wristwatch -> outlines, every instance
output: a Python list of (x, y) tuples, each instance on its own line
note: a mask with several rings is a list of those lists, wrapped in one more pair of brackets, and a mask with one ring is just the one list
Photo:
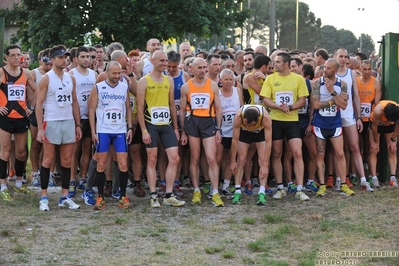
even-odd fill
[(337, 92), (335, 91), (331, 93), (331, 96), (336, 96), (337, 94)]
[(394, 142), (396, 142), (397, 138), (392, 138), (391, 136), (391, 141)]
[(289, 105), (289, 110), (292, 111), (293, 110), (293, 106), (291, 105)]

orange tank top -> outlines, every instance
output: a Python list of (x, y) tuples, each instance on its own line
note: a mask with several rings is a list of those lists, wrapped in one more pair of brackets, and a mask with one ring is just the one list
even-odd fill
[[(388, 121), (388, 120), (383, 113), (380, 120), (380, 126), (388, 126), (394, 124), (394, 122)], [(390, 103), (393, 104), (397, 105), (397, 103), (393, 101), (387, 100), (383, 100), (378, 103), (382, 106), (383, 111), (385, 109), (386, 105)], [(373, 122), (373, 113), (372, 111), (370, 118), (371, 122)]]
[(204, 86), (200, 87), (195, 86), (191, 79), (187, 82), (189, 89), (187, 97), (187, 105), (186, 109), (187, 113), (191, 113), (191, 115), (199, 117), (215, 117), (214, 100), (214, 94), (211, 85), (211, 81), (208, 77)]
[(0, 106), (8, 107), (8, 113), (7, 117), (15, 119), (22, 118), (26, 118), (26, 91), (27, 91), (26, 87), (27, 81), (22, 68), (21, 68), (21, 73), (16, 77), (12, 76), (6, 71), (4, 67), (2, 69), (4, 73), (4, 77), (0, 85)]
[(361, 107), (361, 113), (362, 121), (366, 122), (369, 120), (373, 107), (374, 109), (375, 99), (375, 86), (374, 88), (375, 78), (371, 77), (370, 81), (367, 83), (362, 83), (360, 77), (357, 78), (358, 84), (359, 95)]

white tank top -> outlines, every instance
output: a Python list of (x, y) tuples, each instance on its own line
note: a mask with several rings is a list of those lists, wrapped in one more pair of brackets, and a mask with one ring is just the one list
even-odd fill
[(45, 101), (44, 121), (56, 121), (69, 120), (73, 119), (72, 104), (73, 101), (72, 96), (73, 84), (72, 79), (70, 74), (63, 72), (62, 80), (52, 69), (47, 74), (49, 78), (48, 88)]
[(37, 67), (36, 69), (34, 69), (36, 76), (36, 80), (35, 82), (37, 87), (39, 84), (39, 82), (41, 78), (42, 78), (44, 74), (41, 73)]
[(96, 84), (96, 88), (98, 93), (98, 101), (96, 110), (96, 114), (97, 122), (96, 127), (97, 133), (115, 133), (113, 134), (125, 133), (127, 132), (126, 119), (126, 98), (130, 96), (128, 96), (128, 87), (124, 82), (119, 82), (113, 87), (105, 81)]
[(76, 82), (76, 93), (80, 109), (80, 114), (82, 119), (88, 119), (88, 99), (91, 91), (93, 87), (96, 83), (96, 78), (94, 70), (88, 69), (89, 73), (86, 75), (82, 75), (75, 67), (72, 71), (74, 75)]
[(346, 74), (342, 76), (336, 74), (337, 77), (342, 80), (347, 84), (348, 93), (348, 97), (347, 106), (345, 110), (342, 110), (341, 108), (341, 118), (352, 119), (350, 118), (355, 118), (355, 116), (352, 102), (353, 100), (353, 87), (352, 70), (348, 68), (347, 69)]
[(219, 94), (221, 103), (223, 117), (222, 118), (222, 123), (221, 127), (222, 137), (231, 138), (233, 137), (233, 128), (234, 118), (237, 111), (240, 107), (240, 101), (236, 86), (232, 88), (233, 92), (230, 97), (226, 97), (223, 95), (221, 90), (219, 90)]
[(149, 58), (145, 58), (144, 61), (144, 63), (142, 71), (142, 76), (144, 76), (150, 73), (153, 69), (153, 65), (150, 61)]

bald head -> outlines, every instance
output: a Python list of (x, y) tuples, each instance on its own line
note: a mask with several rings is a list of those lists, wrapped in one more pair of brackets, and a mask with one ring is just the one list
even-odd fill
[(156, 60), (161, 58), (162, 57), (166, 56), (166, 53), (162, 51), (158, 50), (153, 53), (151, 58)]
[(194, 67), (195, 67), (200, 64), (205, 63), (207, 62), (203, 59), (201, 58), (195, 58), (191, 64), (193, 68)]
[(327, 64), (333, 67), (337, 70), (339, 69), (339, 63), (336, 59), (332, 58), (328, 59), (325, 63), (326, 66)]
[(123, 58), (121, 57), (125, 58), (127, 57), (125, 52), (121, 50), (114, 50), (116, 51), (112, 52), (111, 57), (111, 61), (118, 61), (118, 59)]
[(112, 68), (121, 68), (120, 62), (119, 64), (117, 61), (111, 61), (107, 64), (107, 68), (106, 70), (108, 71)]
[(255, 54), (258, 53), (265, 54), (263, 55), (268, 55), (268, 50), (266, 46), (264, 45), (258, 45), (255, 49)]

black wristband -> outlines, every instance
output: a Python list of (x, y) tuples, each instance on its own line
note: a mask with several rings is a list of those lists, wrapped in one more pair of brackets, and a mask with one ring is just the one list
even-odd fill
[(133, 132), (134, 128), (133, 127), (129, 127), (128, 130), (132, 130)]

